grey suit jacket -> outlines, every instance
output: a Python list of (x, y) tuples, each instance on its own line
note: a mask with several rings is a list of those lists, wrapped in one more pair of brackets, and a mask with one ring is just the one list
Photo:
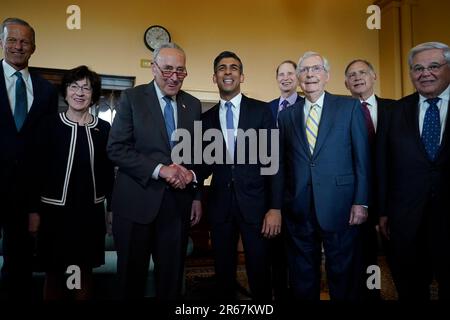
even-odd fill
[[(122, 93), (116, 116), (111, 129), (107, 148), (110, 159), (119, 167), (113, 193), (112, 208), (115, 213), (132, 221), (145, 224), (153, 221), (159, 210), (165, 192), (170, 188), (163, 179), (154, 180), (152, 174), (159, 163), (166, 165), (172, 164), (171, 151), (163, 117), (153, 81), (151, 83), (126, 90)], [(181, 90), (177, 96), (177, 113), (178, 119), (177, 128), (188, 129), (193, 139), (194, 135), (194, 121), (200, 120), (201, 112), (201, 105), (200, 100)], [(177, 193), (179, 206), (192, 204), (192, 192), (186, 189)], [(192, 169), (192, 165), (184, 164), (187, 168)]]

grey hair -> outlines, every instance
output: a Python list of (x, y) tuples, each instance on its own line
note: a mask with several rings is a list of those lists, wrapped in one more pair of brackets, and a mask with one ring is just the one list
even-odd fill
[(368, 61), (363, 59), (355, 59), (350, 62), (345, 69), (344, 74), (346, 77), (349, 68), (355, 63), (360, 62), (366, 64), (366, 66), (369, 68), (370, 72), (371, 70), (374, 74), (375, 72), (373, 65)]
[(160, 46), (154, 50), (153, 55), (153, 61), (157, 61), (156, 60), (159, 55), (161, 49), (168, 48), (176, 49), (180, 51), (185, 55), (185, 53), (183, 49), (175, 43), (173, 42), (166, 42), (168, 43), (164, 43)]
[(443, 43), (439, 42), (425, 42), (427, 43), (422, 43), (416, 46), (410, 50), (408, 57), (408, 63), (410, 68), (412, 68), (413, 60), (414, 56), (419, 53), (426, 50), (435, 49), (439, 49), (443, 50), (443, 55), (445, 59), (447, 64), (450, 64), (450, 50), (449, 46)]
[(303, 54), (303, 55), (299, 60), (297, 65), (297, 69), (296, 70), (297, 76), (299, 76), (302, 62), (306, 59), (313, 56), (318, 56), (322, 59), (323, 63), (323, 66), (326, 72), (329, 72), (330, 70), (330, 66), (328, 61), (325, 57), (320, 54), (316, 52), (310, 51), (308, 51)]
[(31, 31), (32, 35), (32, 42), (34, 46), (35, 44), (35, 31), (28, 22), (19, 18), (6, 18), (2, 23), (0, 27), (1, 27), (0, 34), (0, 39), (4, 40), (4, 30), (6, 26), (12, 24), (16, 24), (28, 27)]

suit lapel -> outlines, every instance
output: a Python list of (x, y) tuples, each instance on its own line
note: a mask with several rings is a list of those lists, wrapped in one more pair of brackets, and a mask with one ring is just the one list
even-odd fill
[(11, 130), (13, 130), (17, 131), (14, 120), (13, 113), (12, 113), (5, 82), (3, 64), (1, 59), (0, 62), (0, 118), (3, 123), (7, 123)]
[(440, 147), (438, 151), (437, 159), (439, 159), (439, 157), (442, 153), (442, 152), (447, 146), (449, 142), (450, 128), (450, 121), (448, 116), (450, 108), (450, 102), (449, 100), (447, 112), (447, 117), (445, 127), (443, 134), (441, 143)]
[(154, 121), (156, 126), (158, 127), (162, 137), (166, 143), (170, 151), (169, 138), (167, 134), (164, 117), (161, 111), (159, 99), (158, 99), (154, 85), (155, 85), (153, 80), (147, 87), (145, 91), (145, 103), (148, 107), (148, 109), (151, 115), (151, 119)]
[(318, 130), (318, 135), (316, 144), (314, 150), (313, 158), (315, 158), (319, 152), (325, 141), (327, 137), (334, 122), (338, 106), (335, 106), (333, 102), (334, 98), (327, 93), (325, 93), (324, 101), (323, 106), (321, 117)]
[(295, 133), (297, 136), (300, 143), (304, 150), (305, 154), (310, 155), (309, 147), (306, 138), (305, 126), (304, 113), (304, 100), (303, 100), (290, 112), (291, 128), (293, 128)]
[(177, 128), (188, 128), (188, 108), (184, 103), (182, 97), (181, 92), (181, 90), (177, 96)]

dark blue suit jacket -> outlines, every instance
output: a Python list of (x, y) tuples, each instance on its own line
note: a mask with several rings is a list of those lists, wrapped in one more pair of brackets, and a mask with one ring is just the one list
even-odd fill
[(33, 86), (33, 90), (34, 100), (22, 128), (20, 132), (17, 131), (14, 120), (9, 101), (5, 83), (2, 61), (0, 61), (0, 164), (0, 193), (3, 197), (6, 191), (10, 192), (22, 192), (16, 190), (16, 187), (21, 189), (27, 185), (27, 180), (26, 159), (29, 152), (39, 123), (42, 118), (48, 114), (57, 113), (58, 103), (58, 96), (54, 86), (34, 73), (30, 72)]
[(304, 112), (304, 100), (279, 113), (278, 121), (280, 132), (280, 169), (277, 182), (277, 201), (284, 201), (283, 214), (289, 215), (287, 221), (294, 221), (296, 225), (301, 225), (308, 217), (314, 208), (319, 223), (322, 229), (329, 231), (337, 231), (348, 228), (349, 223), (350, 209), (353, 204), (367, 205), (369, 193), (370, 155), (367, 131), (362, 111), (358, 100), (325, 93), (324, 102), (314, 154), (311, 155), (306, 138)]
[[(278, 112), (280, 98), (277, 98), (269, 102), (269, 106), (272, 113), (273, 117), (275, 121), (277, 120), (277, 116)], [(297, 98), (295, 102), (296, 103), (302, 100), (303, 98), (299, 95), (297, 93)]]

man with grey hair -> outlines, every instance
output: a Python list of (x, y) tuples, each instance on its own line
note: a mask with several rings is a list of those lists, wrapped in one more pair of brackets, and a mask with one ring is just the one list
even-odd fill
[(168, 43), (155, 50), (152, 68), (154, 80), (148, 84), (138, 86), (123, 92), (111, 130), (107, 148), (110, 159), (118, 166), (118, 170), (113, 194), (112, 207), (114, 216), (113, 223), (113, 233), (118, 255), (118, 271), (122, 295), (128, 299), (142, 298), (145, 292), (146, 280), (151, 254), (155, 265), (156, 298), (162, 300), (174, 300), (180, 297), (189, 226), (198, 224), (201, 214), (200, 201), (193, 198), (196, 193), (196, 177), (193, 171), (187, 170), (192, 168), (193, 159), (187, 164), (175, 164), (171, 157), (171, 151), (176, 143), (173, 139), (173, 133), (178, 129), (188, 130), (192, 138), (194, 131), (194, 121), (200, 121), (201, 109), (200, 101), (180, 89), (187, 74), (185, 52), (174, 43)]
[[(361, 227), (361, 236), (363, 247), (363, 272), (370, 266), (378, 264), (378, 233), (376, 229), (379, 220), (378, 211), (377, 198), (375, 193), (376, 189), (375, 160), (376, 132), (380, 121), (388, 111), (395, 100), (379, 98), (374, 92), (374, 88), (377, 76), (373, 67), (369, 61), (361, 59), (355, 59), (349, 63), (345, 69), (345, 86), (351, 92), (352, 97), (359, 100), (364, 114), (369, 140), (371, 155), (371, 168), (372, 176), (370, 190), (369, 215), (368, 219)], [(363, 300), (380, 300), (380, 288), (368, 288), (366, 284), (366, 272), (361, 280)]]
[(279, 113), (280, 145), (280, 167), (276, 189), (278, 193), (277, 201), (284, 201), (282, 208), (284, 222), (286, 229), (288, 259), (291, 288), (296, 299), (305, 300), (320, 300), (320, 269), (322, 258), (322, 245), (325, 253), (327, 276), (331, 299), (353, 301), (358, 299), (359, 280), (361, 273), (361, 249), (359, 240), (360, 224), (367, 220), (367, 211), (370, 173), (368, 136), (359, 101), (351, 98), (337, 96), (325, 92), (325, 87), (330, 77), (328, 61), (317, 52), (306, 52), (299, 60), (297, 70), (300, 86), (305, 94), (305, 99)]
[(430, 285), (434, 278), (439, 286), (439, 300), (450, 300), (450, 218), (448, 204), (450, 193), (450, 130), (448, 118), (450, 87), (450, 50), (448, 45), (437, 42), (426, 42), (418, 45), (410, 50), (408, 59), (411, 80), (417, 92), (407, 96), (396, 102), (386, 121), (382, 122), (377, 138), (377, 174), (379, 181), (380, 231), (389, 240), (390, 254), (390, 265), (400, 300), (430, 300)]
[(40, 121), (45, 116), (57, 112), (57, 103), (58, 99), (56, 90), (50, 83), (28, 69), (29, 60), (35, 49), (35, 33), (33, 28), (24, 20), (17, 18), (6, 18), (0, 26), (0, 45), (2, 49), (4, 58), (0, 64), (0, 201), (2, 205), (0, 212), (0, 230), (3, 223), (3, 249), (5, 261), (2, 270), (2, 277), (6, 285), (8, 297), (15, 299), (28, 300), (31, 296), (32, 254), (32, 244), (36, 230), (37, 221), (35, 215), (28, 216), (28, 211), (26, 197), (28, 193), (26, 189), (29, 177), (28, 166), (32, 160), (29, 151)]

